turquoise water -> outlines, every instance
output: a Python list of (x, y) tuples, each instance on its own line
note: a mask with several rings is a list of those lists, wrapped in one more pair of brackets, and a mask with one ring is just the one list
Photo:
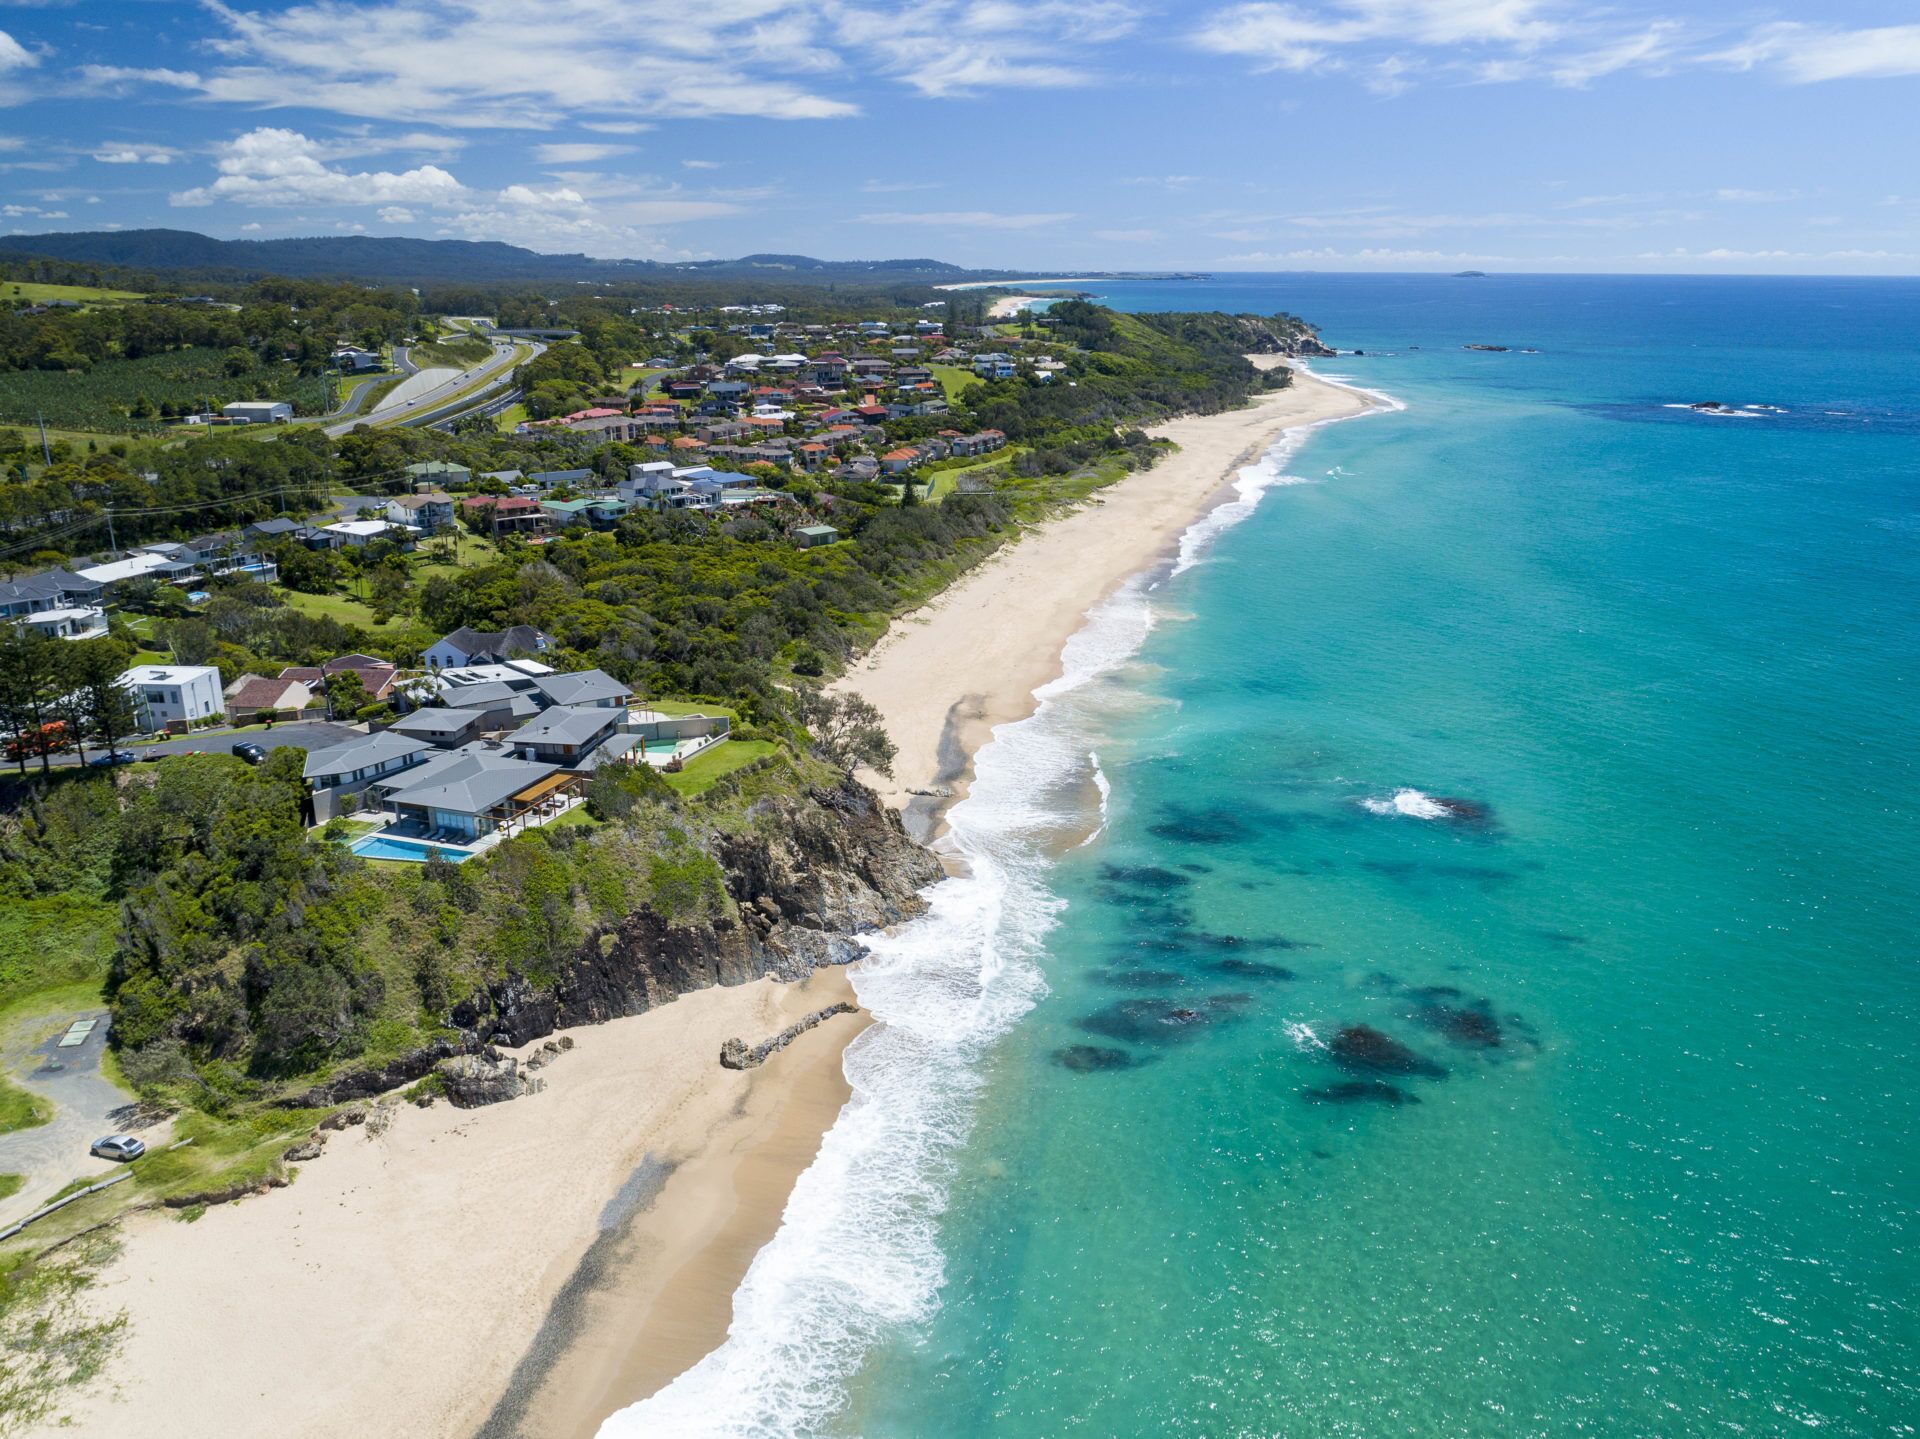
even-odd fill
[(424, 863), (434, 852), (452, 863), (461, 863), (472, 857), (471, 852), (463, 849), (390, 838), (384, 835), (374, 835), (355, 841), (350, 847), (353, 853), (367, 859)]
[[(740, 1294), (730, 1345), (615, 1432), (886, 1435), (1907, 1435), (1920, 1418), (1915, 1246), (1920, 1190), (1914, 680), (1920, 634), (1920, 283), (1298, 277), (1116, 290), (1121, 306), (1294, 310), (1367, 354), (1316, 366), (1395, 396), (1406, 409), (1324, 429), (1248, 477), (1258, 506), (1099, 616), (1037, 719), (1001, 732), (954, 827), (975, 875), (940, 887), (929, 920), (881, 943), (860, 994), (885, 1021), (849, 1053), (857, 1095)], [(1778, 407), (1736, 418), (1667, 407), (1705, 400)]]

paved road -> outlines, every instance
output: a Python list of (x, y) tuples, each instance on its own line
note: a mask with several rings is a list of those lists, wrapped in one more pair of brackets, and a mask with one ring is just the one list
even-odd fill
[[(95, 1180), (120, 1167), (116, 1162), (93, 1158), (87, 1150), (96, 1139), (115, 1132), (138, 1132), (151, 1146), (163, 1139), (166, 1122), (142, 1114), (134, 1098), (107, 1080), (99, 1070), (108, 1027), (107, 1011), (98, 1008), (49, 1017), (31, 1024), (26, 1052), (14, 1067), (14, 1080), (54, 1104), (54, 1117), (45, 1125), (0, 1136), (0, 1172), (23, 1175), (23, 1188), (0, 1204), (0, 1225), (8, 1224), (40, 1208), (71, 1180), (84, 1176)], [(98, 1023), (82, 1045), (63, 1049), (57, 1043), (72, 1021), (91, 1018)]]
[[(368, 420), (376, 417), (380, 422), (407, 425), (429, 423), (459, 395), (463, 404), (478, 398), (478, 394), (461, 396), (462, 392), (487, 380), (498, 386), (510, 383), (511, 372), (522, 359), (521, 351), (509, 341), (494, 339), (492, 356), (480, 364), (456, 373), (448, 379), (396, 405), (384, 403)], [(342, 419), (324, 428), (329, 435), (344, 434), (363, 419)], [(543, 347), (535, 344), (528, 347), (528, 357), (540, 353)]]
[[(231, 754), (231, 745), (243, 741), (256, 744), (267, 750), (296, 745), (312, 751), (364, 736), (362, 731), (323, 720), (304, 720), (279, 723), (270, 730), (254, 730), (240, 734), (214, 732), (149, 743), (136, 743), (123, 746), (124, 751), (142, 759), (190, 753)], [(77, 755), (55, 755), (53, 762), (56, 767), (78, 763)], [(89, 748), (89, 759), (101, 752)]]

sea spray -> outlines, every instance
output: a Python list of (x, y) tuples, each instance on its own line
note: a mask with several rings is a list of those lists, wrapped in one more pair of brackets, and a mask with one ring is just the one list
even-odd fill
[[(1039, 707), (1025, 720), (1000, 726), (977, 756), (969, 795), (949, 813), (950, 841), (965, 870), (928, 890), (929, 911), (917, 920), (869, 939), (869, 956), (851, 973), (857, 994), (876, 1021), (847, 1048), (844, 1070), (854, 1093), (791, 1194), (775, 1237), (758, 1253), (736, 1295), (725, 1343), (662, 1390), (606, 1419), (599, 1438), (762, 1439), (817, 1432), (847, 1404), (847, 1385), (877, 1341), (896, 1326), (924, 1323), (936, 1309), (945, 1274), (938, 1229), (959, 1149), (968, 1137), (991, 1048), (1047, 990), (1039, 961), (1062, 904), (1048, 887), (1051, 848), (1073, 823), (1074, 798), (1090, 757), (1085, 738), (1091, 717), (1076, 692), (1121, 668), (1140, 650), (1156, 620), (1150, 594), (1164, 574), (1135, 576), (1096, 609), (1062, 650), (1063, 675), (1035, 692)], [(1220, 533), (1251, 514), (1265, 490), (1286, 482), (1285, 464), (1314, 425), (1290, 428), (1259, 461), (1240, 470), (1236, 498), (1217, 507), (1183, 534), (1173, 575), (1191, 567)], [(1093, 756), (1103, 822), (1112, 788)]]

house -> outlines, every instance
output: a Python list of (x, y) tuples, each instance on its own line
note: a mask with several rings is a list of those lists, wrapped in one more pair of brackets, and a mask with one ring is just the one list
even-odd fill
[(319, 527), (316, 533), (322, 539), (317, 547), (334, 549), (347, 548), (360, 548), (377, 541), (393, 543), (405, 551), (413, 547), (415, 532), (412, 527), (385, 519), (368, 519), (344, 521)]
[(502, 663), (516, 655), (542, 654), (554, 647), (553, 639), (530, 625), (513, 625), (499, 632), (480, 632), (464, 626), (444, 636), (426, 651), (422, 659), (429, 669), (459, 668), (481, 663)]
[(385, 369), (385, 360), (379, 353), (352, 346), (340, 346), (333, 350), (330, 358), (333, 365), (345, 373), (358, 373)]
[(539, 533), (548, 527), (549, 518), (534, 499), (520, 496), (495, 496), (481, 495), (461, 501), (462, 513), (472, 521), (483, 524), (494, 538), (507, 534)]
[(582, 468), (534, 472), (525, 476), (526, 483), (544, 491), (561, 488), (575, 488), (594, 481), (594, 470)]
[(578, 764), (615, 730), (625, 717), (625, 708), (611, 709), (588, 705), (578, 706), (556, 705), (532, 719), (508, 736), (507, 741), (523, 759), (571, 767)]
[[(432, 747), (420, 739), (384, 732), (354, 738), (337, 745), (308, 752), (302, 774), (316, 792), (332, 792), (336, 796), (354, 793), (423, 763)], [(316, 793), (316, 813), (323, 819), (338, 811), (319, 805), (320, 793)]]
[(246, 723), (262, 715), (293, 715), (304, 709), (312, 702), (313, 693), (309, 685), (299, 680), (244, 674), (225, 689), (226, 711), (235, 723)]
[(242, 529), (243, 536), (256, 540), (298, 540), (310, 527), (299, 521), (282, 517), (277, 517), (244, 525)]
[(976, 355), (972, 363), (972, 369), (977, 376), (989, 379), (1011, 379), (1015, 373), (1015, 362), (1011, 356), (1003, 353), (992, 352)]
[(403, 472), (408, 478), (410, 486), (423, 483), (433, 486), (445, 486), (464, 487), (471, 482), (472, 472), (468, 467), (445, 461), (424, 461), (405, 466)]
[(74, 640), (99, 638), (108, 635), (109, 629), (104, 610), (93, 606), (70, 606), (28, 613), (19, 617), (15, 623), (37, 631), (45, 637)]
[(212, 666), (158, 665), (137, 665), (120, 674), (117, 682), (131, 693), (140, 729), (152, 733), (174, 725), (187, 725), (223, 717), (227, 712), (218, 669)]
[(794, 461), (802, 471), (811, 472), (822, 468), (831, 456), (831, 449), (825, 444), (814, 441), (802, 443), (794, 451)]
[(793, 533), (794, 540), (797, 546), (804, 549), (829, 545), (839, 541), (839, 532), (834, 526), (822, 524), (797, 527)]
[(94, 601), (104, 593), (104, 587), (58, 568), (23, 577), (16, 581), (0, 583), (0, 618), (27, 624), (51, 636), (66, 638), (91, 638), (106, 632), (104, 613)]
[(888, 475), (899, 475), (907, 472), (923, 461), (923, 453), (916, 447), (904, 447), (887, 452), (880, 457), (880, 465), (882, 472)]
[(450, 708), (435, 706), (418, 709), (393, 721), (386, 732), (426, 743), (438, 749), (456, 748), (479, 738), (487, 731), (507, 727), (513, 720), (509, 706), (503, 704), (488, 708)]
[(452, 497), (443, 491), (435, 489), (423, 493), (397, 497), (389, 501), (385, 511), (387, 519), (397, 524), (414, 528), (430, 535), (451, 527), (454, 519), (455, 503)]
[(399, 670), (392, 663), (362, 654), (354, 653), (333, 658), (318, 666), (296, 666), (282, 668), (279, 679), (301, 681), (316, 693), (324, 693), (326, 678), (343, 673), (355, 673), (360, 679), (364, 690), (373, 701), (385, 700), (394, 687)]
[(410, 771), (378, 784), (378, 792), (405, 825), (470, 842), (551, 810), (579, 787), (579, 777), (562, 773), (558, 765), (521, 760), (503, 745), (481, 740), (441, 754)]
[(591, 707), (622, 711), (633, 699), (635, 693), (627, 686), (598, 668), (568, 673), (554, 673), (536, 678), (532, 685), (551, 705), (567, 707)]
[(243, 423), (268, 424), (289, 422), (293, 416), (293, 408), (290, 403), (261, 400), (231, 402), (223, 407), (221, 413), (226, 419)]

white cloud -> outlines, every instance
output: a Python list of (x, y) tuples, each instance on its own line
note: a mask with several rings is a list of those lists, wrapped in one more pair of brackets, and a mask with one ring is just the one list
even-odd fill
[(860, 223), (883, 225), (922, 226), (956, 229), (1028, 230), (1056, 224), (1075, 218), (1071, 212), (1045, 213), (1004, 213), (985, 211), (953, 211), (949, 212), (886, 212), (865, 214), (858, 217)]
[(1794, 83), (1813, 83), (1841, 79), (1888, 78), (1920, 75), (1920, 23), (1853, 30), (1824, 29), (1792, 21), (1758, 27), (1739, 43), (1708, 58), (1740, 70), (1769, 66)]
[(721, 167), (721, 162), (702, 159), (682, 159), (681, 164), (684, 168), (696, 170), (713, 170)]
[(91, 153), (95, 161), (106, 164), (122, 165), (143, 163), (158, 165), (170, 164), (180, 152), (167, 146), (144, 143), (115, 143), (106, 144)]
[(237, 137), (226, 145), (217, 162), (218, 176), (211, 185), (173, 194), (169, 201), (176, 206), (200, 206), (223, 200), (255, 205), (426, 203), (453, 201), (465, 190), (452, 174), (432, 164), (401, 172), (380, 171), (352, 173), (328, 167), (322, 156), (326, 148), (300, 133), (286, 129), (261, 128)]
[(553, 143), (536, 146), (536, 156), (541, 164), (571, 164), (588, 163), (632, 152), (632, 146), (607, 143)]
[(0, 31), (0, 74), (35, 67), (39, 63), (38, 57), (29, 51), (5, 31)]
[(1193, 33), (1192, 42), (1207, 51), (1252, 59), (1260, 69), (1304, 71), (1328, 62), (1340, 49), (1365, 43), (1434, 47), (1495, 45), (1529, 51), (1557, 38), (1564, 32), (1545, 0), (1337, 0), (1331, 7), (1311, 10), (1280, 3), (1245, 3), (1214, 13)]
[(944, 97), (1002, 88), (1068, 88), (1092, 84), (1097, 77), (1086, 53), (1091, 47), (1118, 39), (1136, 29), (1140, 12), (1135, 5), (1117, 0), (923, 0), (908, 6), (828, 0), (821, 8), (840, 47), (866, 54), (885, 73), (927, 96)]
[(262, 230), (262, 225), (258, 222), (247, 222), (240, 227), (243, 232), (258, 232)]
[(642, 122), (622, 121), (583, 121), (581, 127), (597, 133), (628, 135), (640, 134), (655, 129), (652, 124)]
[(125, 93), (137, 85), (144, 84), (186, 89), (196, 89), (201, 83), (198, 73), (164, 68), (143, 68), (88, 64), (78, 70), (75, 88), (82, 93), (107, 94)]
[(397, 225), (406, 225), (414, 223), (416, 218), (414, 212), (406, 208), (397, 206), (382, 207), (378, 212), (378, 218), (385, 223)]

